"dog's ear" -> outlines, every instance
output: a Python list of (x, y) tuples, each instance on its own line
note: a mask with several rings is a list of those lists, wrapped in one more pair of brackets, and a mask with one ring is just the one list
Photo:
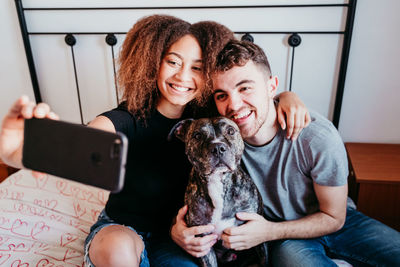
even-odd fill
[(189, 127), (194, 120), (195, 119), (186, 119), (181, 121), (180, 121), (176, 124), (173, 127), (170, 132), (168, 136), (168, 140), (170, 141), (171, 140), (173, 135), (174, 135), (181, 140), (184, 141), (185, 136), (187, 131), (189, 128)]

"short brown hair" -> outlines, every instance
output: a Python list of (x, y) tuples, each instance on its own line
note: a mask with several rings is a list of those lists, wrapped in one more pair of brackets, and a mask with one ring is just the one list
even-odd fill
[(223, 50), (218, 55), (217, 59), (216, 72), (224, 72), (230, 69), (235, 66), (242, 66), (246, 64), (250, 59), (257, 65), (262, 67), (266, 70), (269, 75), (271, 75), (271, 69), (267, 57), (262, 49), (257, 45), (251, 42), (247, 41), (232, 40), (227, 43)]

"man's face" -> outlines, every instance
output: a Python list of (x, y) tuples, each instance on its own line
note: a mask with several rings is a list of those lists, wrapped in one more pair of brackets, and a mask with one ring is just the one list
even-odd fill
[(225, 72), (217, 73), (214, 77), (214, 99), (218, 110), (220, 114), (227, 117), (235, 122), (239, 127), (244, 140), (252, 139), (258, 136), (265, 136), (266, 131), (270, 131), (269, 127), (275, 123), (275, 117), (268, 117), (271, 107), (274, 108), (273, 99), (275, 95), (277, 84), (277, 77), (270, 77), (266, 70), (256, 65), (251, 60), (243, 66), (236, 66)]

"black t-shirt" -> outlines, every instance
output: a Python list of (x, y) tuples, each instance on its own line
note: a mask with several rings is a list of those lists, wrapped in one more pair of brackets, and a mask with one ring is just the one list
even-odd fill
[(128, 225), (139, 231), (150, 231), (155, 233), (159, 232), (164, 234), (168, 233), (173, 219), (176, 215), (179, 208), (183, 207), (184, 194), (191, 166), (184, 152), (184, 143), (174, 137), (171, 141), (167, 140), (168, 135), (173, 126), (182, 119), (170, 119), (165, 117), (156, 110), (154, 110), (145, 125), (143, 121), (139, 121), (121, 105), (115, 109), (102, 114), (112, 121), (116, 130), (125, 134), (129, 141), (128, 157), (126, 167), (125, 183), (122, 191), (118, 193), (111, 193), (106, 206), (106, 213), (119, 224)]

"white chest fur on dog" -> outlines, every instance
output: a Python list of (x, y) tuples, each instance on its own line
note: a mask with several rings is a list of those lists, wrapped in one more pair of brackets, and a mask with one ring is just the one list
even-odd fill
[[(173, 129), (175, 136), (185, 142), (185, 152), (193, 166), (185, 193), (185, 204), (189, 207), (184, 219), (189, 227), (212, 224), (215, 228), (213, 233), (218, 235), (219, 239), (227, 228), (238, 226), (246, 222), (236, 219), (236, 212), (251, 212), (261, 214), (262, 210), (260, 205), (261, 201), (255, 185), (249, 176), (242, 170), (240, 166), (244, 145), (238, 126), (232, 121), (223, 117), (215, 117), (217, 118), (187, 119), (178, 123)], [(218, 266), (218, 261), (223, 263), (235, 260), (237, 256), (235, 252), (223, 246), (222, 242), (217, 242), (206, 255), (199, 258), (202, 267)], [(261, 264), (264, 267), (267, 253), (264, 244), (255, 247)], [(203, 236), (210, 233), (202, 233)]]
[(217, 172), (209, 177), (208, 189), (208, 193), (211, 199), (214, 206), (214, 209), (212, 217), (211, 222), (215, 227), (214, 231), (218, 236), (220, 240), (222, 233), (226, 228), (230, 227), (235, 226), (235, 218), (228, 219), (226, 220), (222, 220), (222, 214), (224, 206), (224, 202), (223, 197), (224, 193), (223, 188), (223, 183), (221, 178), (222, 172)]

